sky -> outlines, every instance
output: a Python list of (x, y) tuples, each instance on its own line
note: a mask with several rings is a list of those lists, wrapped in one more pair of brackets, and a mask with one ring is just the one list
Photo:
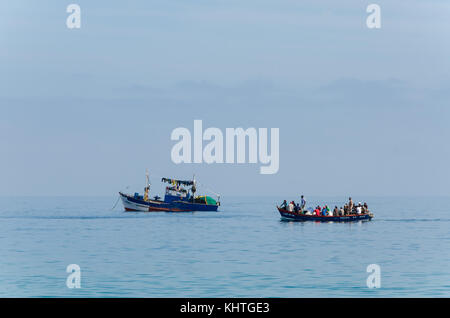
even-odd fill
[[(119, 190), (142, 191), (145, 184), (145, 170), (149, 168), (154, 191), (161, 191), (160, 177), (190, 178), (194, 174), (205, 187), (223, 195), (361, 195), (374, 196), (395, 195), (418, 196), (449, 195), (450, 183), (450, 124), (450, 43), (450, 2), (444, 0), (376, 1), (211, 0), (111, 1), (17, 1), (0, 2), (0, 196), (37, 195), (115, 195)], [(275, 175), (260, 175), (259, 164), (173, 164), (170, 153), (175, 142), (169, 139), (173, 129), (181, 126), (192, 130), (195, 119), (201, 119), (206, 128), (280, 128), (280, 169)], [(75, 2), (81, 6), (81, 29), (68, 29), (66, 6)], [(366, 8), (372, 2), (381, 6), (381, 29), (368, 29)]]

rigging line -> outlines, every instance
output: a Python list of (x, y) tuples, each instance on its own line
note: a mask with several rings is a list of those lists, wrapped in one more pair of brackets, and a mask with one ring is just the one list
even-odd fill
[(205, 190), (206, 190), (214, 194), (215, 194), (215, 195), (220, 197), (221, 195), (210, 189), (204, 184), (200, 182), (197, 182), (205, 188)]
[(120, 196), (119, 196), (116, 202), (112, 208), (110, 209), (113, 210), (114, 210), (114, 209), (117, 205), (120, 199)]
[[(120, 196), (118, 196), (118, 198), (114, 205), (111, 209), (112, 210), (116, 207), (120, 199)], [(125, 189), (125, 191), (129, 189), (130, 186), (127, 186)]]

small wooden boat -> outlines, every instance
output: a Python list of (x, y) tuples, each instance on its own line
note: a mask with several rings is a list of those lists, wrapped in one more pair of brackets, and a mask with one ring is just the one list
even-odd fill
[(331, 221), (338, 222), (344, 222), (364, 220), (370, 220), (373, 218), (373, 214), (369, 212), (370, 213), (358, 214), (354, 214), (342, 216), (327, 216), (307, 215), (289, 211), (281, 208), (277, 206), (277, 208), (283, 220), (304, 221), (314, 221), (327, 222)]

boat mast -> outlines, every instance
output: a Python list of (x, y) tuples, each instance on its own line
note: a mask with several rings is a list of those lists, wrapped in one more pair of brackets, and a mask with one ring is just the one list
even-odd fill
[(148, 201), (148, 196), (150, 187), (149, 178), (149, 173), (147, 168), (146, 170), (146, 186), (144, 190), (144, 201)]
[(196, 186), (195, 173), (193, 176), (193, 184), (191, 188), (192, 193), (193, 195), (193, 199), (192, 197), (193, 201), (195, 198)]

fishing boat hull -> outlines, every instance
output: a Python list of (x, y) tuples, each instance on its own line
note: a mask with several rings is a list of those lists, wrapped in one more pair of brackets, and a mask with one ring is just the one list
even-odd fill
[(331, 222), (329, 221), (338, 222), (348, 222), (364, 220), (369, 221), (374, 217), (371, 213), (361, 214), (354, 214), (343, 216), (326, 216), (306, 215), (300, 214), (283, 209), (277, 207), (282, 219), (286, 220), (297, 221), (308, 221)]
[(120, 197), (124, 206), (125, 211), (144, 212), (183, 212), (204, 211), (216, 212), (218, 208), (218, 205), (202, 204), (192, 202), (184, 201), (175, 201), (167, 202), (159, 200), (144, 200), (119, 192)]

